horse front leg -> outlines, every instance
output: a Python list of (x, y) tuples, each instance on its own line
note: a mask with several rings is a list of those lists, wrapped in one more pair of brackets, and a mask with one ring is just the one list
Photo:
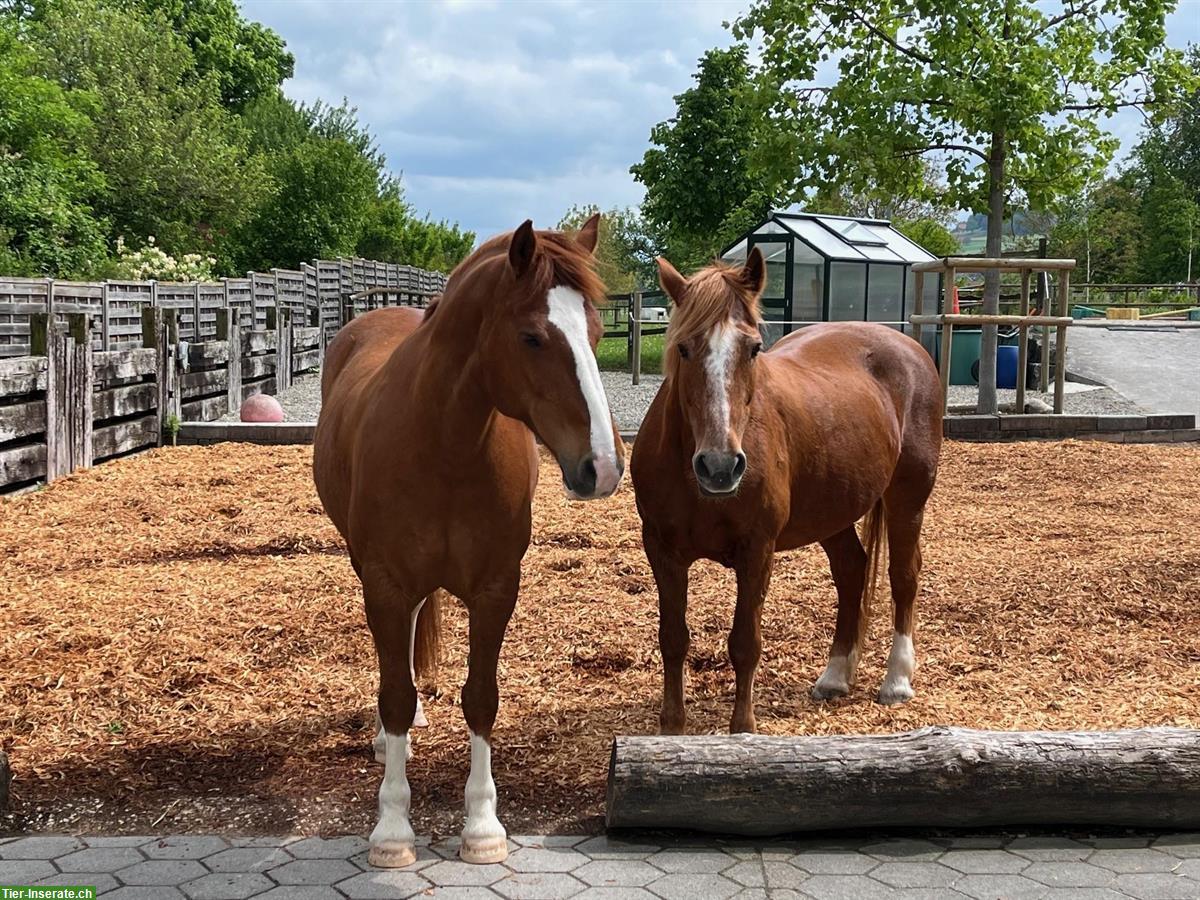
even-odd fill
[(369, 861), (371, 865), (387, 868), (403, 867), (415, 862), (415, 837), (410, 820), (411, 793), (406, 774), (406, 765), (410, 754), (409, 733), (417, 708), (417, 696), (410, 665), (410, 625), (420, 601), (417, 597), (407, 598), (381, 568), (364, 567), (361, 575), (368, 623), (376, 646), (380, 671), (378, 711), (383, 737), (384, 776), (379, 791), (379, 820), (370, 837)]
[(690, 636), (686, 618), (688, 582), (688, 566), (674, 559), (657, 538), (644, 530), (643, 544), (655, 578), (659, 600), (659, 641), (664, 673), (664, 683), (660, 725), (660, 734), (684, 734), (686, 726), (686, 716), (684, 704), (684, 669), (690, 642)]
[(497, 793), (491, 770), (491, 735), (498, 708), (498, 659), (506, 628), (516, 603), (520, 575), (519, 568), (494, 587), (466, 601), (469, 612), (469, 671), (462, 693), (462, 708), (470, 732), (471, 766), (465, 790), (466, 821), (462, 833), (460, 856), (465, 862), (482, 864), (502, 862), (508, 855), (506, 831), (497, 816)]
[(769, 585), (773, 563), (773, 549), (767, 546), (748, 553), (736, 562), (737, 598), (733, 624), (728, 641), (728, 653), (736, 675), (736, 697), (730, 725), (730, 733), (754, 733), (756, 729), (754, 710), (753, 684), (761, 653), (761, 621), (762, 607)]

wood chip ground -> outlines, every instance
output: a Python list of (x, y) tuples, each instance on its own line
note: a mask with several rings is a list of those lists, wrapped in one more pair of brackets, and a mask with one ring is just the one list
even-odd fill
[[(163, 449), (102, 466), (0, 504), (0, 738), (14, 768), (13, 809), (3, 827), (75, 830), (368, 831), (381, 772), (370, 754), (376, 669), (356, 579), (311, 484), (309, 448), (227, 445)], [(759, 730), (773, 734), (895, 731), (939, 723), (998, 729), (1100, 729), (1153, 725), (1200, 726), (1200, 447), (1070, 443), (947, 444), (924, 535), (925, 570), (918, 605), (916, 700), (888, 709), (874, 703), (892, 632), (884, 590), (854, 693), (845, 701), (818, 705), (807, 694), (825, 661), (834, 619), (834, 595), (824, 556), (816, 547), (779, 556), (764, 619), (764, 654), (757, 685)], [(566, 502), (552, 463), (544, 459), (520, 601), (503, 652), (495, 763), (502, 817), (513, 833), (598, 828), (611, 737), (656, 729), (660, 686), (656, 601), (629, 482), (609, 502)], [(410, 772), (418, 832), (449, 833), (458, 828), (469, 752), (457, 698), (464, 671), (465, 614), (456, 603), (448, 612), (440, 696), (425, 698), (431, 726), (417, 732)], [(733, 604), (732, 574), (710, 563), (692, 569), (689, 713), (692, 730), (718, 732), (727, 726), (734, 683), (724, 647)]]

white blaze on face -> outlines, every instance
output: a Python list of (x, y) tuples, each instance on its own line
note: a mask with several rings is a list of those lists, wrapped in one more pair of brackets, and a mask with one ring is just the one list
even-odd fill
[(621, 476), (607, 401), (597, 364), (588, 336), (585, 298), (575, 289), (557, 285), (548, 292), (548, 321), (564, 335), (574, 359), (577, 378), (587, 407), (590, 421), (590, 445), (597, 477), (596, 494), (604, 497), (616, 489)]
[(738, 335), (737, 329), (730, 322), (720, 324), (708, 337), (708, 354), (705, 360), (705, 370), (708, 381), (710, 410), (710, 427), (709, 440), (716, 442), (716, 447), (724, 447), (730, 427), (730, 405), (728, 389), (729, 377)]

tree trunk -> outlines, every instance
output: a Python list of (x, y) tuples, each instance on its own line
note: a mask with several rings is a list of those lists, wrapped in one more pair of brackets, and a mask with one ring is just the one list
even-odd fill
[[(1004, 130), (998, 129), (993, 133), (988, 163), (988, 220), (985, 256), (998, 259), (1002, 254), (1002, 229), (1004, 209), (1004, 167), (1005, 161)], [(996, 325), (984, 325), (982, 331), (979, 371), (978, 414), (991, 415), (997, 413), (996, 383), (997, 331)], [(1000, 275), (999, 270), (988, 270), (985, 274), (983, 314), (994, 315), (999, 313)]]
[(607, 792), (608, 827), (669, 828), (752, 835), (768, 835), (815, 830), (888, 827), (979, 827), (1032, 825), (1126, 826), (1158, 828), (1200, 827), (1200, 730), (1156, 728), (1107, 732), (995, 732), (937, 726), (900, 734), (773, 737), (754, 735), (667, 737), (618, 737), (614, 742)]

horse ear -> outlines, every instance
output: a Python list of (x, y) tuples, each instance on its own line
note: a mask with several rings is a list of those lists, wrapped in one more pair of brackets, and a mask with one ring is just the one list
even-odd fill
[(588, 219), (577, 234), (575, 240), (580, 247), (590, 254), (594, 254), (598, 241), (599, 226), (601, 217), (598, 211)]
[(663, 257), (657, 257), (660, 285), (677, 307), (682, 307), (686, 281), (670, 262)]
[(537, 240), (534, 232), (532, 220), (528, 219), (518, 227), (511, 238), (509, 250), (509, 263), (518, 279), (522, 277), (530, 267), (536, 251)]
[(756, 246), (752, 249), (740, 274), (740, 280), (745, 289), (756, 297), (761, 293), (765, 286), (765, 261), (760, 248)]

